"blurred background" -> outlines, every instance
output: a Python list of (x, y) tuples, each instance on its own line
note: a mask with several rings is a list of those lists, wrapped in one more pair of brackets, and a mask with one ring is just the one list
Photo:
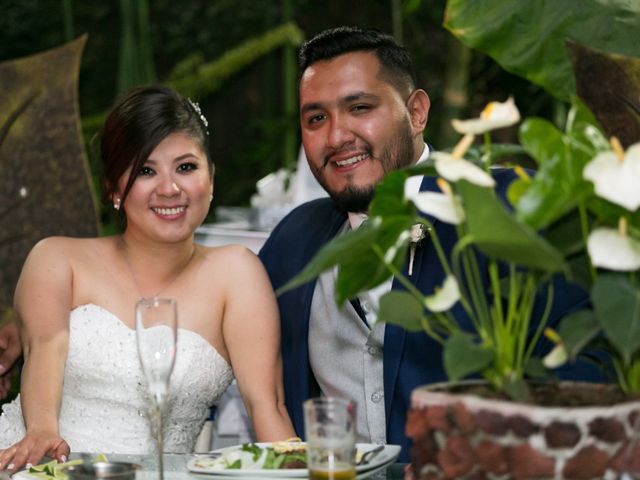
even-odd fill
[[(452, 117), (476, 115), (489, 100), (504, 100), (512, 94), (524, 115), (534, 114), (550, 118), (564, 114), (565, 107), (540, 88), (505, 71), (490, 58), (466, 47), (442, 26), (445, 12), (445, 0), (222, 0), (200, 1), (138, 0), (107, 0), (86, 2), (74, 0), (1, 0), (0, 5), (0, 62), (27, 56), (61, 45), (87, 32), (88, 37), (81, 60), (79, 79), (79, 105), (85, 145), (94, 178), (98, 171), (91, 140), (100, 127), (105, 114), (119, 93), (135, 85), (146, 83), (167, 83), (199, 101), (210, 124), (212, 155), (217, 166), (214, 206), (247, 206), (260, 178), (283, 167), (294, 167), (299, 149), (296, 95), (296, 54), (299, 43), (326, 28), (342, 25), (356, 25), (375, 28), (392, 34), (405, 45), (415, 59), (419, 83), (431, 95), (432, 107), (425, 139), (438, 149), (450, 146), (456, 137), (448, 125)], [(100, 218), (103, 233), (114, 231), (110, 210), (101, 207)], [(515, 129), (499, 132), (503, 141), (515, 140)], [(215, 221), (215, 207), (207, 220)]]

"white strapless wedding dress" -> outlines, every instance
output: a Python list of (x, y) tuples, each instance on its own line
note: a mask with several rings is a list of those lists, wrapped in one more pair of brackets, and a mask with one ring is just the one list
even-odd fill
[[(136, 454), (154, 452), (154, 442), (147, 413), (149, 406), (147, 388), (137, 355), (135, 331), (129, 328), (110, 312), (96, 305), (88, 304), (75, 308), (70, 314), (69, 352), (66, 362), (59, 423), (60, 434), (75, 452), (129, 453)], [(211, 406), (218, 400), (234, 378), (229, 365), (207, 341), (192, 331), (179, 328), (176, 360), (171, 379), (164, 425), (165, 452), (191, 452)], [(4, 406), (0, 421), (0, 449), (5, 448), (21, 439), (25, 432), (19, 396), (15, 401)]]

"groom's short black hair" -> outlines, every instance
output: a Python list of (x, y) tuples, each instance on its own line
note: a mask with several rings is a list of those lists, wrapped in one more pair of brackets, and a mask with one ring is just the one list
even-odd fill
[(412, 59), (406, 49), (398, 44), (392, 36), (373, 29), (362, 29), (358, 27), (341, 26), (336, 28), (325, 30), (304, 43), (300, 50), (298, 59), (299, 71), (301, 76), (308, 67), (317, 61), (328, 60), (343, 54), (361, 51), (365, 52), (369, 51), (375, 53), (381, 65), (381, 74), (384, 80), (391, 84), (401, 92), (405, 91), (412, 92), (416, 87), (416, 77)]

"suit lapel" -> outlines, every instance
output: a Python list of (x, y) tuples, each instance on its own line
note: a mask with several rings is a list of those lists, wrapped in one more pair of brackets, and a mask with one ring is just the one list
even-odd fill
[[(385, 402), (385, 410), (388, 430), (391, 417), (391, 412), (393, 408), (394, 393), (399, 375), (406, 337), (406, 330), (400, 327), (387, 324), (385, 328), (384, 351), (384, 362), (383, 366), (384, 378)], [(403, 272), (410, 280), (414, 284), (420, 284), (419, 280), (423, 274), (427, 275), (426, 269), (423, 260), (425, 247), (429, 241), (428, 234), (422, 241), (420, 245), (416, 248), (412, 276), (408, 276), (408, 265), (406, 264)], [(436, 177), (429, 177), (425, 176), (421, 184), (420, 191), (439, 191), (436, 181)], [(393, 280), (392, 289), (397, 289), (402, 288), (400, 282), (396, 279)], [(428, 215), (424, 215), (434, 227), (438, 221), (433, 217)]]

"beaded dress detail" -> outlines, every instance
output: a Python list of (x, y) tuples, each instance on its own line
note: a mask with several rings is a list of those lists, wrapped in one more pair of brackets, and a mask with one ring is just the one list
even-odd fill
[[(69, 444), (72, 452), (89, 452), (142, 454), (155, 451), (148, 411), (150, 406), (146, 383), (138, 358), (135, 332), (104, 308), (91, 304), (76, 307), (70, 314), (69, 350), (65, 368), (59, 424), (60, 434)], [(207, 341), (192, 331), (179, 328), (177, 339), (178, 348), (167, 401), (164, 424), (164, 451), (179, 453), (191, 452), (211, 406), (218, 400), (234, 378), (229, 365)], [(0, 420), (0, 449), (5, 448), (24, 437), (24, 426), (19, 396), (14, 402), (5, 405)]]

